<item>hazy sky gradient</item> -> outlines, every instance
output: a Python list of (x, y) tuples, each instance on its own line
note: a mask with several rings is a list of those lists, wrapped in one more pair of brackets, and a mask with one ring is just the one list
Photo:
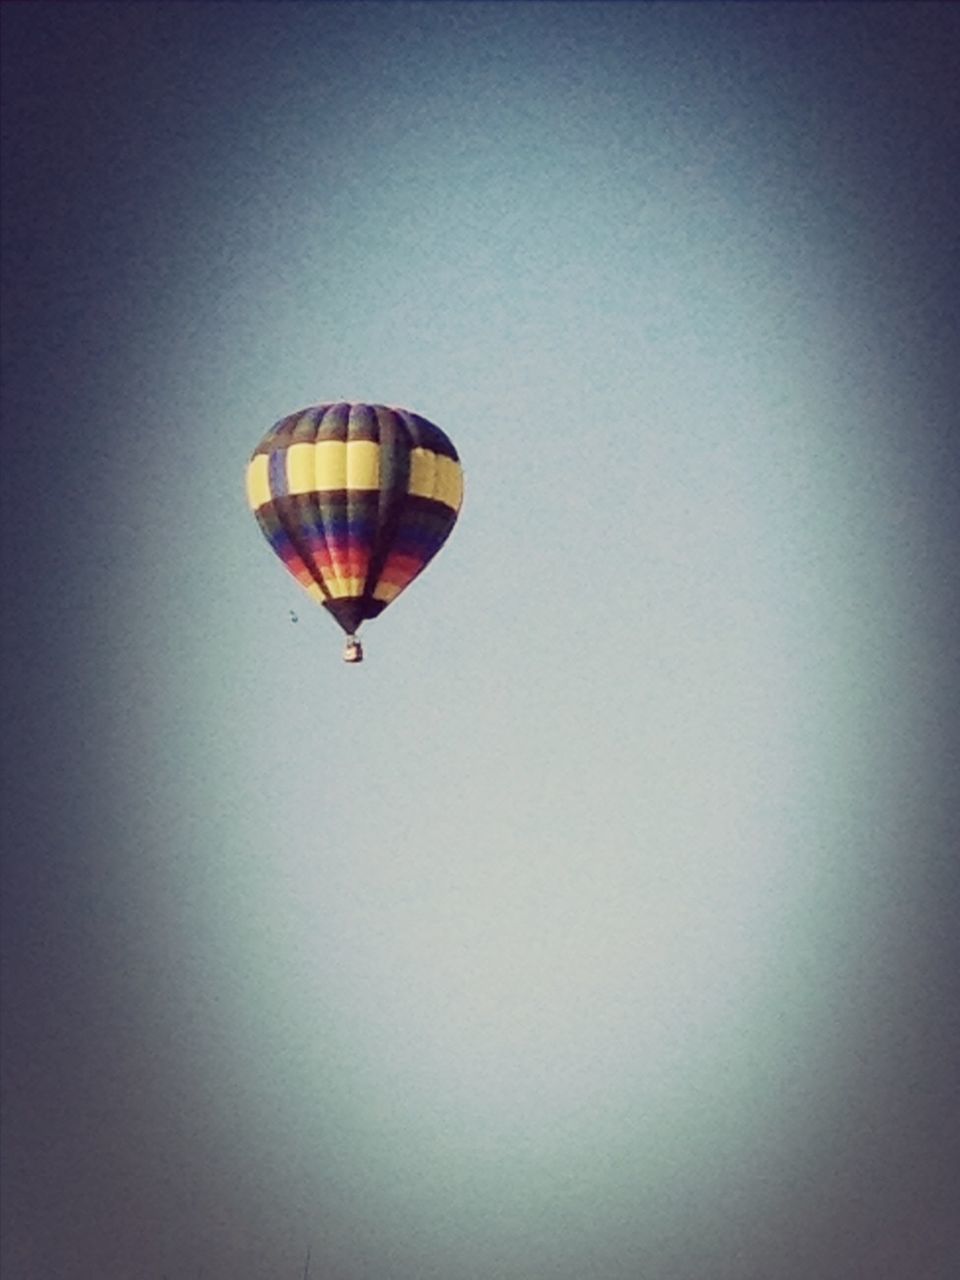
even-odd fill
[[(943, 4), (179, 4), (3, 6), (3, 430), (5, 754), (3, 942), (4, 1280), (295, 1280), (310, 1244), (314, 1280), (939, 1280), (960, 1270), (960, 737), (959, 7)], [(462, 452), (467, 494), (458, 528), (422, 579), (366, 631), (367, 663), (345, 668), (339, 631), (274, 561), (244, 503), (244, 463), (267, 427), (292, 410), (339, 397), (403, 405), (439, 423)]]

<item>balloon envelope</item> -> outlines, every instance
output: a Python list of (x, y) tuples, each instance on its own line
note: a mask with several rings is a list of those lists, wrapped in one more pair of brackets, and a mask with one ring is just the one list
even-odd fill
[(247, 467), (247, 500), (273, 550), (309, 595), (325, 607), (348, 634), (353, 634), (364, 620), (378, 616), (428, 564), (451, 532), (461, 505), (463, 488), (462, 471), (456, 449), (441, 429), (415, 413), (379, 405), (341, 402), (305, 408), (278, 421), (259, 443)]

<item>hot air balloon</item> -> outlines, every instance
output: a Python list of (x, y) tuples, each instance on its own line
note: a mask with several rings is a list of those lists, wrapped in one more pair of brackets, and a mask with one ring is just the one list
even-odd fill
[(308, 594), (326, 608), (348, 636), (343, 660), (358, 663), (364, 656), (357, 633), (363, 621), (376, 617), (416, 578), (441, 548), (454, 526), (462, 500), (462, 471), (456, 449), (441, 429), (415, 413), (375, 404), (337, 402), (305, 408), (278, 421), (258, 445), (247, 467), (246, 484), (249, 505), (273, 550)]

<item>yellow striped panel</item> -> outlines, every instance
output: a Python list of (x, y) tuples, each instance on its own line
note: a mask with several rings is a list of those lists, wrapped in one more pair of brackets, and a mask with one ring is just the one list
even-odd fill
[(296, 443), (286, 450), (286, 470), (289, 494), (301, 494), (322, 490), (375, 490), (379, 488), (379, 444), (371, 441), (356, 441), (347, 443), (336, 441)]
[(462, 500), (462, 469), (457, 461), (424, 448), (414, 448), (410, 455), (410, 479), (408, 489), (409, 494), (439, 501), (457, 511)]
[(271, 499), (269, 484), (269, 459), (267, 454), (257, 454), (248, 465), (246, 476), (246, 487), (248, 503), (252, 510), (256, 510)]
[(380, 445), (373, 441), (353, 441), (346, 444), (346, 454), (347, 488), (351, 490), (378, 490), (380, 483)]
[[(313, 450), (313, 473), (309, 484), (296, 492), (340, 490), (376, 490), (379, 486), (379, 445), (372, 441), (319, 441), (312, 445), (294, 446), (288, 452), (301, 448)], [(298, 464), (298, 481), (300, 477), (300, 465), (306, 468), (306, 463)], [(288, 476), (292, 479), (292, 472), (288, 469)]]
[(346, 486), (346, 444), (339, 441), (320, 441), (311, 446), (313, 450), (314, 470), (312, 486), (313, 490), (343, 490)]
[(290, 495), (299, 495), (312, 492), (314, 488), (314, 453), (315, 445), (311, 442), (300, 442), (287, 447), (285, 457), (285, 462), (288, 491)]
[(374, 599), (381, 602), (388, 603), (395, 599), (403, 589), (403, 587), (386, 581), (381, 581), (377, 583), (372, 595)]
[(338, 578), (330, 577), (325, 581), (331, 598), (336, 599), (359, 597), (363, 593), (365, 578)]

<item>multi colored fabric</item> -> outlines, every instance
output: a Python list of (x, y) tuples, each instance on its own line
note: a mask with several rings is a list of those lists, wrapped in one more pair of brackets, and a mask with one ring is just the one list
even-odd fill
[(451, 532), (462, 502), (462, 472), (456, 448), (438, 427), (416, 414), (379, 405), (340, 402), (307, 408), (279, 420), (261, 441), (247, 466), (247, 500), (272, 548), (304, 589), (328, 610), (347, 633), (352, 635), (364, 619), (376, 617), (425, 568)]

